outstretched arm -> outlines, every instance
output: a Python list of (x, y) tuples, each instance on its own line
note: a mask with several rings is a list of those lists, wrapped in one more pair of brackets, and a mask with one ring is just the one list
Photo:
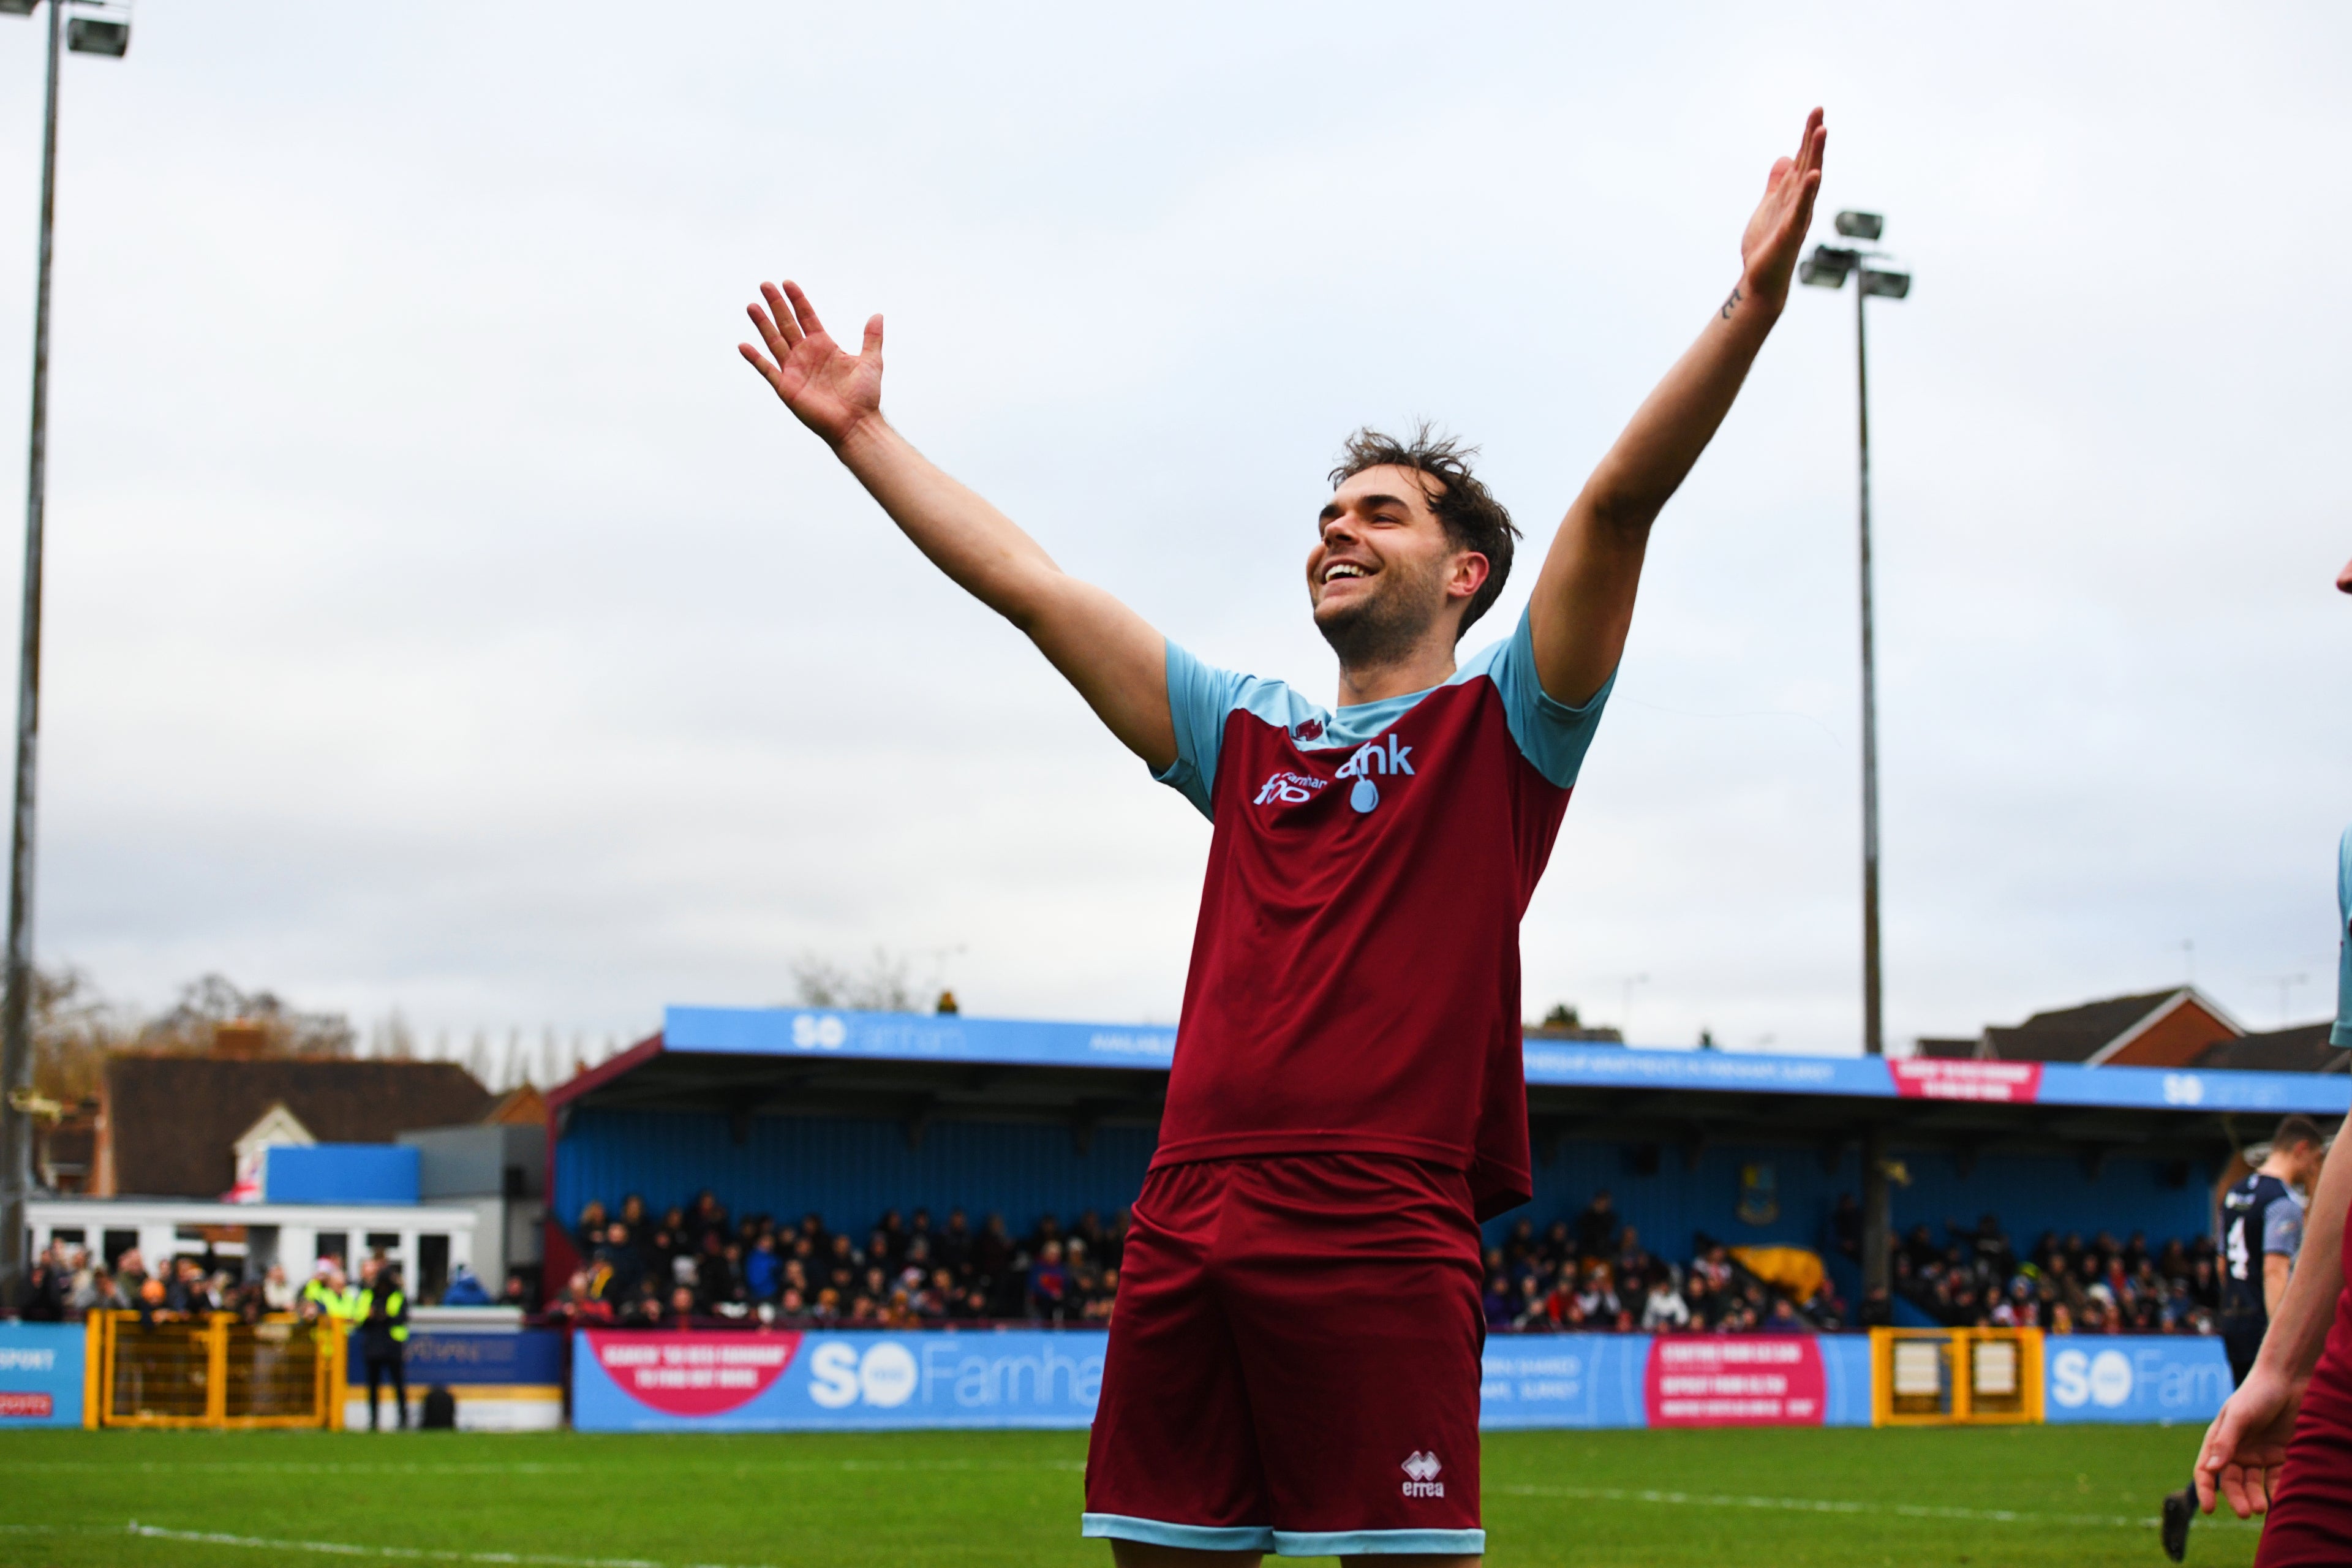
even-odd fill
[(768, 352), (742, 342), (738, 349), (802, 422), (823, 439), (919, 549), (952, 580), (1020, 628), (1066, 677), (1118, 740), (1159, 772), (1176, 761), (1176, 742), (1167, 693), (1165, 639), (1139, 616), (1102, 589), (1065, 574), (1039, 545), (1000, 510), (924, 458), (881, 415), (882, 321), (878, 314), (866, 321), (862, 353), (848, 355), (827, 335), (803, 289), (790, 282), (761, 285), (765, 302), (748, 309)]
[(1783, 307), (1819, 188), (1826, 133), (1818, 108), (1809, 115), (1796, 156), (1775, 162), (1763, 199), (1742, 237), (1742, 276), (1699, 336), (1642, 405), (1569, 510), (1546, 558), (1528, 611), (1537, 667), (1545, 691), (1558, 701), (1579, 706), (1595, 695), (1617, 666), (1627, 637), (1651, 524), (1696, 462), (1727, 412), (1752, 362)]
[(2305, 1241), (2290, 1275), (2284, 1300), (2273, 1312), (2254, 1366), (2210, 1426), (2196, 1464), (2196, 1483), (2202, 1508), (2209, 1512), (2223, 1499), (2241, 1519), (2268, 1510), (2301, 1403), (2330, 1330), (2345, 1279), (2342, 1247), (2347, 1217), (2352, 1203), (2352, 1140), (2340, 1140), (2329, 1152), (2305, 1218)]

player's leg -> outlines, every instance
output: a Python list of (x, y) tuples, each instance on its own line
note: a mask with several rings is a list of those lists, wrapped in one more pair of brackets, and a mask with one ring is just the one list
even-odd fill
[[(2159, 1518), (2159, 1544), (2168, 1560), (2177, 1563), (2184, 1561), (2189, 1533), (2199, 1510), (2193, 1472), (2189, 1486), (2164, 1497)], [(2233, 1387), (2242, 1384), (2260, 1352), (2262, 1331), (2249, 1333), (2240, 1331), (2224, 1334), (2224, 1349), (2232, 1373)]]
[(1125, 1568), (1251, 1563), (1274, 1544), (1255, 1433), (1233, 1338), (1207, 1263), (1219, 1229), (1229, 1163), (1203, 1163), (1151, 1172), (1133, 1208), (1085, 1477), (1084, 1535), (1111, 1541), (1115, 1562)]
[(1332, 1555), (1385, 1567), (1401, 1563), (1475, 1563), (1486, 1547), (1479, 1519), (1480, 1250), (1462, 1175), (1403, 1159), (1337, 1155), (1253, 1161), (1253, 1180), (1237, 1185), (1220, 1247), (1219, 1274), (1241, 1356), (1274, 1511), (1276, 1549), (1286, 1555)]
[(1257, 1568), (1264, 1555), (1257, 1551), (1221, 1552), (1157, 1545), (1139, 1542), (1114, 1539), (1112, 1542), (1113, 1559), (1116, 1568)]

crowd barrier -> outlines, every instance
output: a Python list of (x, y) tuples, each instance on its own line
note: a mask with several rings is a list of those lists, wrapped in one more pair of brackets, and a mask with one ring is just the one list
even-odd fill
[[(2131, 1423), (2208, 1421), (2231, 1387), (2222, 1347), (2212, 1338), (2049, 1338), (2029, 1332), (2000, 1340), (1963, 1332), (1939, 1364), (1974, 1369), (1973, 1398), (1904, 1409), (1890, 1384), (1895, 1359), (1866, 1335), (1495, 1335), (1485, 1348), (1481, 1424), (1486, 1429), (1780, 1426), (1869, 1426), (1900, 1420), (2006, 1420)], [(1105, 1336), (1090, 1331), (979, 1331), (951, 1332), (639, 1332), (583, 1331), (574, 1335), (572, 1422), (582, 1431), (1083, 1427), (1090, 1424), (1102, 1377)], [(1988, 1382), (1989, 1368), (2002, 1368), (2014, 1387)]]

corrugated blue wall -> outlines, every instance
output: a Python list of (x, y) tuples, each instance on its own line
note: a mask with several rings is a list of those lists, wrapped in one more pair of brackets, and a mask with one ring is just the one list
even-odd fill
[[(1108, 1217), (1139, 1191), (1155, 1141), (1147, 1128), (1102, 1127), (1082, 1157), (1066, 1129), (1040, 1124), (936, 1122), (913, 1152), (897, 1121), (824, 1118), (753, 1117), (746, 1142), (735, 1144), (724, 1115), (580, 1110), (559, 1147), (555, 1211), (568, 1224), (592, 1196), (615, 1208), (624, 1194), (639, 1192), (657, 1212), (711, 1187), (737, 1215), (757, 1212), (794, 1216), (814, 1208), (833, 1226), (866, 1226), (887, 1208), (929, 1207), (938, 1221), (960, 1205), (978, 1223), (999, 1211), (1018, 1235), (1048, 1210), (1068, 1220), (1089, 1207)], [(1551, 1161), (1537, 1158), (1535, 1203), (1489, 1225), (1496, 1240), (1524, 1216), (1540, 1231), (1555, 1218), (1572, 1218), (1602, 1185), (1654, 1253), (1685, 1258), (1696, 1230), (1735, 1245), (1782, 1242), (1819, 1247), (1838, 1194), (1859, 1191), (1859, 1157), (1848, 1152), (1827, 1173), (1811, 1149), (1711, 1146), (1687, 1173), (1678, 1148), (1663, 1147), (1655, 1175), (1633, 1174), (1626, 1145), (1602, 1142), (1561, 1143)], [(1949, 1155), (1903, 1154), (1912, 1184), (1895, 1188), (1893, 1211), (1899, 1229), (1924, 1220), (1936, 1228), (1992, 1211), (2021, 1248), (2046, 1228), (2183, 1237), (2210, 1231), (2210, 1168), (2196, 1167), (2183, 1188), (2165, 1187), (2158, 1162), (2116, 1158), (2095, 1183), (2073, 1158), (1981, 1157), (1965, 1180)], [(1754, 1163), (1771, 1168), (1780, 1212), (1769, 1225), (1739, 1219), (1740, 1167)]]
[(625, 1193), (638, 1192), (656, 1212), (710, 1187), (737, 1216), (756, 1212), (795, 1217), (814, 1208), (834, 1227), (870, 1226), (886, 1209), (927, 1206), (940, 1224), (951, 1207), (964, 1207), (976, 1229), (990, 1212), (1002, 1212), (1016, 1236), (1049, 1211), (1067, 1221), (1091, 1207), (1107, 1220), (1139, 1191), (1155, 1141), (1149, 1128), (1106, 1126), (1096, 1131), (1087, 1154), (1079, 1155), (1066, 1128), (1033, 1124), (940, 1121), (928, 1127), (919, 1150), (908, 1150), (902, 1124), (887, 1120), (754, 1116), (743, 1144), (732, 1142), (728, 1117), (717, 1114), (582, 1110), (574, 1114), (558, 1152), (554, 1213), (569, 1225), (591, 1197), (615, 1208)]
[[(1679, 1258), (1688, 1254), (1694, 1231), (1703, 1231), (1730, 1245), (1782, 1243), (1814, 1247), (1823, 1245), (1830, 1215), (1841, 1192), (1860, 1193), (1860, 1157), (1849, 1152), (1826, 1173), (1813, 1150), (1713, 1145), (1705, 1150), (1695, 1171), (1685, 1171), (1680, 1149), (1664, 1146), (1655, 1175), (1633, 1175), (1625, 1144), (1562, 1142), (1551, 1162), (1537, 1156), (1535, 1202), (1487, 1227), (1497, 1239), (1522, 1217), (1534, 1220), (1539, 1234), (1554, 1218), (1573, 1219), (1602, 1185), (1653, 1253)], [(1894, 1189), (1893, 1210), (1898, 1231), (1926, 1221), (1940, 1242), (1948, 1218), (1972, 1226), (1982, 1213), (1994, 1212), (2021, 1249), (2045, 1230), (2128, 1233), (2140, 1228), (2152, 1239), (2210, 1233), (2210, 1166), (2193, 1166), (2185, 1187), (2167, 1188), (2158, 1161), (2112, 1159), (2095, 1183), (2072, 1157), (1981, 1156), (1965, 1180), (1948, 1154), (1897, 1152), (1912, 1183)], [(1770, 1167), (1780, 1213), (1769, 1224), (1754, 1225), (1739, 1219), (1740, 1168), (1752, 1163)]]

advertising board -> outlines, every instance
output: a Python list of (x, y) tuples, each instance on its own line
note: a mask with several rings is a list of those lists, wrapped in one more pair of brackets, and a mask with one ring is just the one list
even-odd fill
[(34, 1426), (80, 1426), (84, 1421), (86, 1331), (80, 1324), (0, 1322), (0, 1430)]
[(575, 1335), (573, 1421), (576, 1429), (598, 1431), (1084, 1427), (1090, 1424), (1099, 1390), (1107, 1335), (1080, 1331), (673, 1333), (583, 1331)]
[[(578, 1429), (600, 1431), (1084, 1427), (1090, 1424), (1101, 1384), (1106, 1335), (1086, 1331), (987, 1331), (951, 1332), (645, 1332), (585, 1331), (574, 1335), (572, 1419)], [(1481, 1426), (1489, 1428), (1581, 1428), (1741, 1425), (1868, 1425), (1871, 1408), (1867, 1342), (1860, 1338), (1566, 1335), (1494, 1335), (1484, 1351)]]
[(2204, 1423), (2216, 1415), (2234, 1386), (2224, 1350), (2219, 1338), (2198, 1336), (2052, 1336), (2044, 1341), (2044, 1419), (2050, 1423)]
[[(424, 1392), (437, 1384), (450, 1389), (456, 1403), (456, 1419), (458, 1429), (479, 1431), (551, 1430), (562, 1426), (565, 1344), (563, 1332), (552, 1330), (461, 1330), (444, 1327), (415, 1331), (404, 1350), (404, 1372), (414, 1418)], [(344, 1430), (363, 1430), (367, 1425), (365, 1393), (355, 1352), (352, 1385), (346, 1392)]]

